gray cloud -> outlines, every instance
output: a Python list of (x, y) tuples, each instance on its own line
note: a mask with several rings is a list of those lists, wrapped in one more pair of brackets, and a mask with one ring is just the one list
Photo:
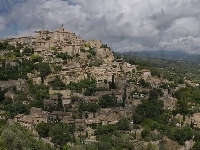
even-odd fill
[[(15, 3), (8, 0), (3, 2), (7, 9), (7, 10), (0, 14), (0, 31), (4, 31), (0, 36), (17, 35), (32, 35), (34, 30), (46, 29), (53, 30), (59, 28), (61, 24), (64, 24), (66, 28), (87, 39), (101, 39), (104, 43), (108, 43), (115, 51), (130, 51), (153, 50), (165, 49), (168, 50), (182, 50), (191, 53), (195, 53), (200, 52), (200, 40), (199, 36), (200, 26), (200, 13), (199, 9), (200, 5), (200, 1), (196, 0), (147, 0), (98, 0), (38, 0), (15, 0)], [(6, 23), (7, 25), (6, 29), (4, 29)], [(10, 32), (11, 28), (14, 32)]]

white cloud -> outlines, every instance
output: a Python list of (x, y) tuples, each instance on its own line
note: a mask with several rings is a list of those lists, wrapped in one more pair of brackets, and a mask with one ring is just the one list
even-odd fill
[(176, 39), (171, 40), (173, 41), (168, 42), (164, 41), (166, 42), (160, 42), (160, 46), (162, 49), (173, 50), (181, 50), (192, 54), (196, 53), (200, 54), (200, 37), (195, 38), (191, 36), (187, 36), (189, 37), (184, 37)]
[[(14, 19), (16, 23), (15, 34), (20, 35), (26, 33), (33, 33), (34, 30), (45, 29), (51, 29), (51, 30), (59, 28), (61, 24), (64, 24), (66, 28), (87, 39), (92, 38), (97, 39), (99, 38), (113, 47), (115, 51), (125, 51), (132, 50), (136, 51), (141, 50), (158, 50), (163, 48), (167, 50), (175, 50), (180, 49), (186, 51), (199, 51), (200, 46), (198, 42), (200, 43), (200, 39), (198, 34), (200, 30), (200, 11), (199, 13), (200, 2), (196, 0), (173, 0), (122, 0), (70, 0), (66, 1), (62, 0), (27, 0), (22, 3), (12, 5), (12, 10), (4, 16), (7, 22)], [(1, 21), (0, 23), (0, 30), (1, 28)], [(190, 41), (188, 37), (192, 38)], [(186, 38), (186, 40), (179, 40)]]

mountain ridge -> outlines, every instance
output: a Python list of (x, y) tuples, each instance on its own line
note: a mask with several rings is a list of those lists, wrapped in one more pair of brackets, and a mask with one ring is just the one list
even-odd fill
[(178, 50), (171, 51), (163, 50), (160, 50), (156, 51), (146, 51), (134, 52), (128, 51), (130, 52), (125, 52), (119, 53), (126, 56), (141, 57), (151, 58), (164, 59), (171, 60), (175, 60), (179, 61), (178, 60), (197, 62), (199, 63), (200, 61), (200, 54), (191, 54)]

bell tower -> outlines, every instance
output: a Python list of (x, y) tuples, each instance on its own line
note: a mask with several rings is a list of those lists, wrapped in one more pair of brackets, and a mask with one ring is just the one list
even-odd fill
[(61, 25), (60, 31), (64, 31), (64, 27), (62, 23), (62, 27)]

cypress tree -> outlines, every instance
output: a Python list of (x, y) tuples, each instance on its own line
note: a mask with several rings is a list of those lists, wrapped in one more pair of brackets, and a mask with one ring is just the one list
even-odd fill
[(115, 89), (115, 85), (114, 78), (114, 74), (112, 75), (112, 79), (111, 88), (114, 89)]

